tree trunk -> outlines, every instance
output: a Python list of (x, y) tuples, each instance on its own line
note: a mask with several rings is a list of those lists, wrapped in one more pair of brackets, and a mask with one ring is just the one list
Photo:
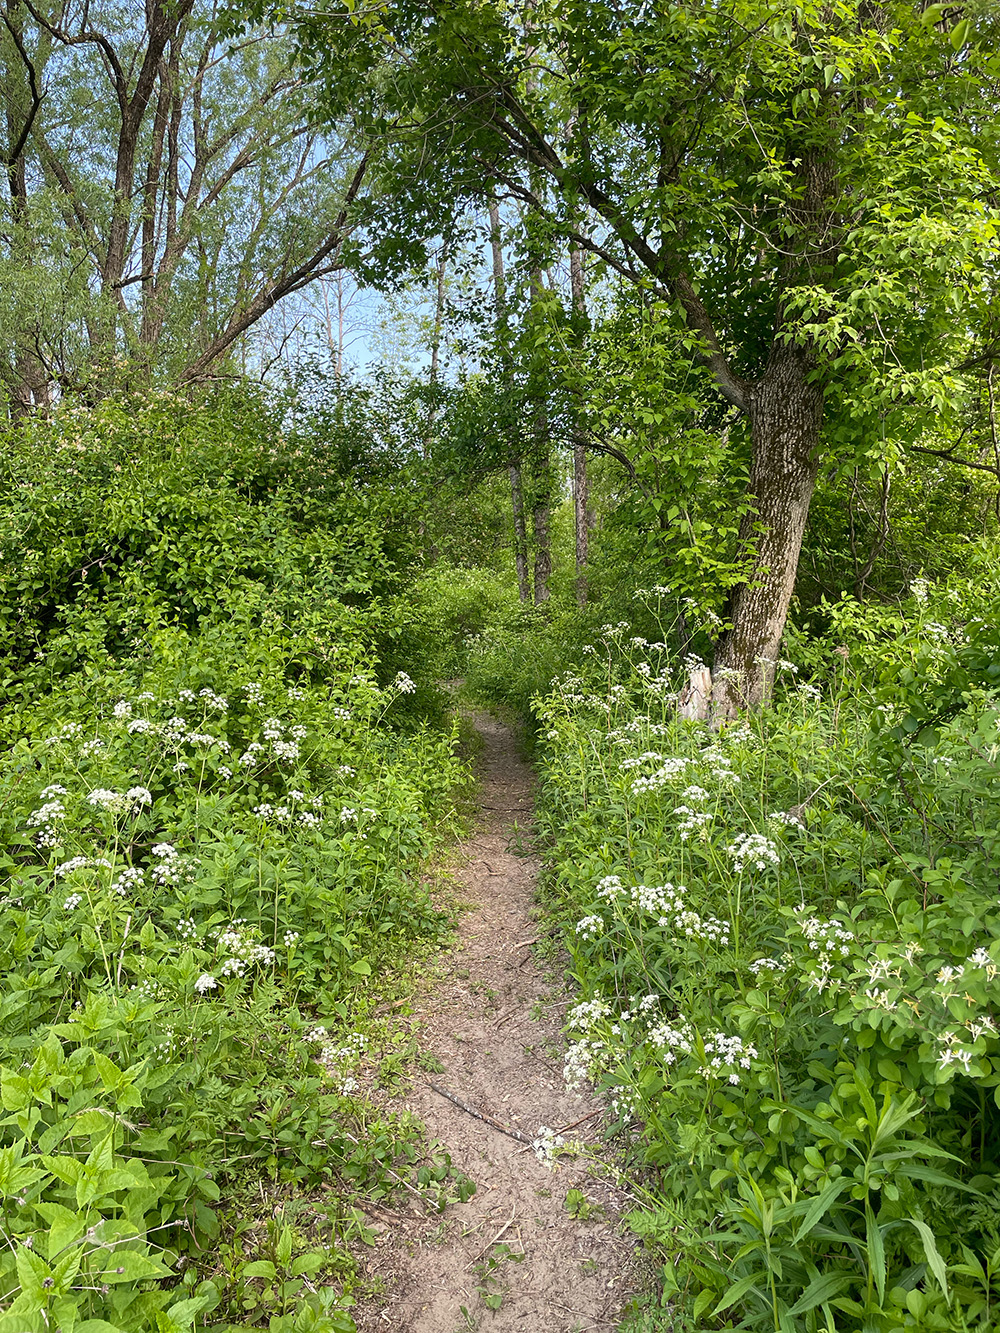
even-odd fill
[[(495, 327), (501, 361), (506, 375), (508, 367), (506, 286), (498, 204), (494, 195), (489, 195), (488, 202), (495, 312)], [(511, 489), (515, 560), (519, 597), (523, 605), (531, 602), (531, 588), (528, 572), (528, 550), (521, 458), (516, 456), (508, 465)]]
[(578, 605), (582, 607), (586, 605), (588, 598), (587, 564), (589, 549), (589, 535), (592, 517), (588, 509), (589, 487), (588, 483), (586, 451), (583, 444), (576, 440), (573, 447), (574, 467), (574, 503), (576, 570), (576, 593)]
[(549, 600), (550, 594), (549, 582), (552, 570), (550, 523), (550, 500), (547, 486), (543, 496), (538, 499), (533, 508), (533, 533), (535, 550), (534, 573), (534, 605), (543, 605)]
[[(546, 386), (541, 368), (536, 362), (530, 370), (528, 392), (533, 408), (531, 428), (533, 437), (530, 453), (530, 484), (532, 499), (532, 532), (534, 548), (534, 601), (536, 606), (546, 604), (550, 597), (549, 583), (552, 570), (551, 543), (551, 514), (553, 485)], [(534, 328), (543, 286), (543, 271), (537, 265), (532, 267), (529, 284), (529, 328)]]
[(721, 638), (715, 655), (713, 717), (717, 722), (733, 716), (740, 706), (756, 707), (766, 700), (773, 686), (775, 667), (794, 586), (799, 553), (818, 472), (818, 457), (823, 411), (823, 390), (818, 384), (809, 382), (810, 360), (804, 349), (777, 344), (764, 375), (747, 389), (747, 411), (751, 422), (753, 446), (750, 487), (755, 509), (743, 519), (740, 536), (744, 552), (750, 556), (746, 580), (731, 592), (728, 616), (731, 627)]
[(522, 477), (520, 459), (510, 463), (509, 471), (511, 484), (514, 537), (514, 550), (520, 601), (526, 605), (531, 602), (531, 589), (528, 573), (528, 552)]
[(446, 290), (446, 268), (449, 256), (449, 240), (445, 237), (438, 255), (435, 305), (430, 347), (429, 387), (430, 391), (428, 417), (423, 440), (423, 454), (426, 459), (429, 454), (437, 417), (437, 401), (436, 397), (440, 371), (440, 350), (443, 326)]
[[(575, 586), (578, 605), (584, 607), (588, 597), (587, 567), (589, 544), (589, 520), (588, 507), (589, 493), (584, 429), (581, 412), (574, 413), (573, 431), (575, 556), (576, 574)], [(570, 280), (572, 316), (576, 334), (582, 334), (587, 315), (581, 247), (575, 244), (570, 248)]]

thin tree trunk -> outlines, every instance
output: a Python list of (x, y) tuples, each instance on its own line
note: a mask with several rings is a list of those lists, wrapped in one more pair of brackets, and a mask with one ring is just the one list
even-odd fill
[(589, 552), (590, 515), (588, 509), (589, 489), (586, 452), (584, 445), (578, 441), (573, 445), (574, 471), (574, 510), (575, 532), (576, 574), (575, 586), (578, 605), (584, 608), (588, 599), (588, 584), (587, 567)]
[(535, 550), (534, 573), (534, 601), (536, 606), (544, 605), (550, 598), (549, 582), (552, 570), (550, 517), (551, 509), (549, 494), (547, 486), (533, 506), (532, 517), (533, 534)]
[[(531, 476), (532, 504), (532, 531), (535, 555), (533, 585), (535, 606), (545, 605), (550, 597), (550, 581), (552, 569), (551, 542), (551, 515), (553, 483), (550, 451), (548, 414), (544, 383), (537, 364), (531, 371), (529, 395), (535, 402), (532, 423)], [(530, 300), (529, 319), (532, 323), (543, 287), (541, 267), (533, 267), (530, 276)]]
[(531, 588), (528, 569), (528, 550), (521, 464), (519, 459), (509, 466), (511, 487), (514, 534), (514, 548), (519, 595), (521, 603), (528, 604), (531, 600)]
[(424, 434), (423, 447), (424, 458), (428, 455), (437, 415), (436, 392), (439, 378), (440, 360), (440, 350), (444, 313), (446, 268), (449, 255), (449, 241), (444, 239), (438, 258), (435, 308), (430, 349), (430, 369), (429, 373), (430, 395), (430, 403), (427, 423)]
[[(578, 606), (585, 607), (588, 597), (587, 567), (589, 547), (589, 520), (588, 507), (589, 493), (586, 453), (582, 413), (576, 412), (574, 419), (573, 437), (575, 554), (576, 574), (575, 586)], [(582, 252), (578, 245), (572, 245), (570, 251), (570, 279), (573, 322), (581, 332), (586, 319), (586, 307)]]
[(739, 706), (757, 707), (770, 695), (788, 610), (792, 597), (799, 554), (818, 471), (818, 458), (823, 408), (823, 389), (809, 380), (810, 360), (804, 349), (776, 344), (764, 375), (747, 389), (747, 409), (752, 426), (753, 454), (749, 486), (755, 509), (743, 519), (740, 536), (744, 550), (753, 552), (753, 564), (744, 582), (732, 591), (727, 615), (732, 627), (721, 638), (715, 656), (713, 717), (718, 722), (734, 715)]
[[(531, 602), (531, 588), (528, 575), (528, 555), (521, 457), (517, 456), (510, 461), (509, 472), (511, 488), (515, 562), (520, 602), (526, 604)], [(488, 200), (488, 207), (494, 290), (496, 336), (500, 345), (500, 354), (506, 369), (507, 354), (506, 347), (507, 321), (505, 277), (498, 205), (495, 197), (491, 195)]]

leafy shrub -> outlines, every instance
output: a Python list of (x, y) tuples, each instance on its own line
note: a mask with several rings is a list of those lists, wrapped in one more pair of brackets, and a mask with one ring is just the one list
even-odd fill
[[(179, 1333), (195, 1327), (268, 1328), (274, 1333), (348, 1333), (352, 1261), (337, 1237), (352, 1227), (351, 1193), (384, 1197), (410, 1180), (435, 1203), (469, 1189), (409, 1118), (380, 1116), (366, 1102), (358, 1073), (369, 1052), (370, 980), (450, 930), (418, 876), (426, 857), (456, 826), (456, 797), (467, 776), (420, 655), (404, 657), (414, 613), (388, 552), (395, 538), (376, 497), (360, 495), (317, 446), (281, 435), (278, 414), (235, 397), (195, 406), (164, 395), (29, 422), (5, 458), (12, 485), (0, 510), (0, 538), (11, 558), (3, 565), (4, 760), (0, 761), (0, 1200), (5, 1235), (0, 1333), (69, 1329), (76, 1333)], [(234, 1198), (267, 1179), (271, 1188), (332, 1193), (330, 1232), (309, 1238), (285, 1223), (260, 1236), (231, 1218)]]
[(675, 717), (678, 676), (662, 646), (610, 626), (537, 706), (542, 746), (542, 821), (550, 846), (549, 903), (564, 925), (581, 999), (571, 1014), (567, 1078), (603, 1082), (656, 1181), (649, 1205), (631, 1218), (636, 1230), (668, 1253), (663, 1282), (691, 1327), (743, 1327), (763, 1330), (990, 1329), (997, 1293), (1000, 1042), (991, 999), (1000, 970), (1000, 916), (996, 904), (1000, 705), (990, 691), (989, 617), (981, 614), (930, 629), (920, 601), (906, 610), (913, 627), (897, 650), (879, 639), (880, 668), (862, 699), (840, 686), (790, 680), (773, 709), (716, 733)]

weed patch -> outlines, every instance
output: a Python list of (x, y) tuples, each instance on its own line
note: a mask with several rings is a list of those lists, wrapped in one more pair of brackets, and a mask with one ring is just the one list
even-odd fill
[(1000, 1233), (997, 1228), (1000, 1052), (993, 996), (1000, 969), (1000, 915), (996, 909), (998, 702), (975, 665), (986, 658), (987, 617), (950, 624), (917, 609), (903, 650), (925, 661), (927, 689), (892, 678), (889, 644), (879, 647), (886, 670), (863, 690), (797, 683), (792, 666), (775, 707), (715, 731), (675, 716), (676, 683), (659, 646), (608, 625), (572, 674), (536, 702), (542, 761), (541, 829), (549, 845), (547, 904), (562, 927), (581, 997), (570, 1014), (566, 1080), (602, 1084), (652, 1183), (647, 1203), (629, 1221), (661, 1259), (661, 1283), (675, 1326), (799, 1330), (989, 1329), (995, 1320)]

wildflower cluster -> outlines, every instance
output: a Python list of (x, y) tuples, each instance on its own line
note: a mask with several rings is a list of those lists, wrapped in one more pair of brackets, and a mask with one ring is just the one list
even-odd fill
[(61, 795), (66, 795), (64, 787), (46, 789), (42, 794), (43, 804), (27, 817), (26, 824), (27, 829), (38, 829), (35, 839), (39, 848), (51, 848), (59, 845), (60, 836), (57, 826), (66, 819), (66, 807), (62, 800), (53, 798), (51, 793), (58, 791)]
[(218, 969), (219, 976), (224, 978), (232, 976), (241, 978), (246, 975), (247, 968), (260, 964), (267, 966), (273, 965), (276, 957), (275, 949), (259, 942), (259, 930), (249, 926), (245, 919), (236, 919), (217, 933), (216, 956), (224, 955)]
[(628, 1006), (616, 1014), (608, 1001), (599, 996), (572, 1008), (567, 1016), (567, 1030), (574, 1035), (564, 1059), (564, 1078), (569, 1088), (578, 1089), (589, 1079), (595, 1079), (625, 1058), (641, 1062), (644, 1052), (657, 1060), (662, 1070), (674, 1070), (684, 1064), (688, 1072), (712, 1084), (724, 1081), (731, 1086), (738, 1085), (758, 1057), (758, 1048), (741, 1036), (716, 1030), (701, 1037), (693, 1024), (681, 1015), (662, 1016), (662, 996), (653, 994), (632, 997)]
[(806, 943), (810, 964), (804, 975), (806, 983), (820, 993), (832, 985), (838, 985), (850, 969), (844, 965), (851, 956), (851, 945), (855, 935), (835, 919), (826, 920), (810, 914), (806, 908), (799, 908), (795, 914), (795, 923)]
[(155, 862), (150, 868), (149, 872), (152, 879), (161, 886), (194, 882), (196, 869), (200, 864), (200, 859), (189, 856), (182, 856), (171, 843), (161, 842), (152, 846), (152, 855)]
[(97, 809), (115, 815), (129, 816), (138, 814), (144, 807), (152, 804), (152, 794), (146, 787), (133, 787), (122, 793), (110, 789), (98, 788), (91, 791), (86, 798), (87, 803)]
[[(668, 930), (677, 938), (725, 946), (729, 940), (730, 928), (728, 923), (714, 916), (704, 917), (686, 905), (686, 886), (668, 883), (661, 885), (624, 885), (618, 876), (612, 875), (600, 880), (595, 889), (597, 898), (610, 905), (619, 919), (633, 906), (641, 913), (653, 918), (656, 925)], [(603, 919), (593, 914), (576, 923), (576, 932), (586, 939), (593, 939), (602, 933)]]
[(664, 760), (649, 776), (637, 778), (631, 785), (632, 794), (644, 794), (658, 791), (671, 784), (684, 775), (692, 760), (682, 756), (671, 756)]
[(307, 798), (303, 792), (291, 790), (286, 793), (285, 800), (276, 804), (263, 802), (253, 807), (253, 814), (263, 821), (286, 826), (296, 825), (300, 827), (314, 829), (322, 825), (323, 819), (321, 812), (323, 802), (322, 797)]
[(330, 1039), (326, 1026), (319, 1025), (313, 1028), (305, 1037), (308, 1042), (319, 1045), (318, 1061), (325, 1066), (329, 1079), (340, 1094), (346, 1096), (358, 1090), (359, 1083), (355, 1076), (367, 1046), (367, 1037), (361, 1032), (351, 1032), (339, 1042)]
[(764, 835), (757, 833), (744, 833), (739, 835), (734, 842), (728, 846), (727, 850), (732, 858), (734, 869), (738, 875), (742, 873), (748, 864), (761, 871), (779, 865), (780, 859), (776, 844)]
[(715, 1032), (706, 1036), (702, 1044), (703, 1062), (698, 1072), (707, 1080), (725, 1078), (730, 1085), (739, 1085), (742, 1072), (750, 1070), (754, 1059), (758, 1056), (757, 1048), (751, 1043), (744, 1043), (741, 1037), (720, 1032)]
[(106, 857), (98, 857), (76, 856), (56, 866), (53, 873), (56, 879), (67, 878), (80, 870), (89, 868), (113, 870), (113, 863)]
[(565, 1138), (546, 1125), (540, 1125), (532, 1142), (532, 1148), (540, 1164), (552, 1168), (565, 1144)]

